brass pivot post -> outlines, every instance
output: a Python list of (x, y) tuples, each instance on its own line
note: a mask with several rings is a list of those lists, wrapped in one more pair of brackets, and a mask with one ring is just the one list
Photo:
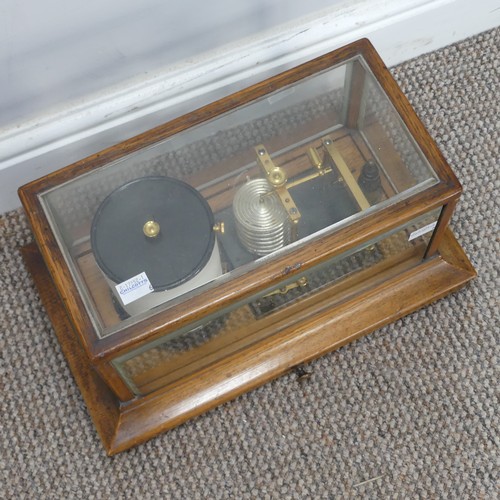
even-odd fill
[(287, 179), (286, 174), (282, 168), (274, 164), (264, 145), (260, 144), (254, 147), (257, 157), (257, 162), (265, 174), (266, 178), (277, 194), (282, 204), (285, 209), (292, 224), (292, 240), (295, 240), (297, 236), (297, 224), (301, 217), (301, 214), (287, 188)]

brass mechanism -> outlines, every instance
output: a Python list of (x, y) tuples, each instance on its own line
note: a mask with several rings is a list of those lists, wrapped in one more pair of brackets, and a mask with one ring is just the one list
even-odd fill
[(294, 181), (287, 183), (287, 189), (289, 189), (305, 182), (307, 182), (332, 171), (332, 167), (323, 167), (322, 163), (316, 150), (317, 149), (310, 147), (307, 154), (312, 165), (316, 167), (316, 172), (306, 176), (300, 178)]
[(265, 297), (268, 297), (279, 294), (283, 295), (287, 293), (289, 291), (296, 288), (305, 286), (309, 283), (306, 276), (303, 276), (300, 278), (295, 282), (289, 284), (285, 286), (279, 288), (265, 295)]
[(337, 168), (340, 174), (356, 201), (360, 209), (364, 210), (370, 207), (370, 204), (358, 184), (345, 161), (335, 146), (332, 139), (328, 136), (321, 139), (327, 153)]
[(157, 237), (160, 232), (160, 227), (159, 223), (153, 220), (149, 220), (144, 224), (143, 228), (143, 232), (145, 236), (149, 238), (153, 238)]
[(280, 167), (275, 165), (262, 144), (255, 147), (259, 164), (264, 171), (268, 181), (274, 188), (284, 188), (280, 195), (280, 189), (275, 189), (279, 195), (285, 207), (291, 214), (295, 214), (295, 217), (291, 217), (293, 221), (298, 220), (300, 217), (297, 207), (293, 204), (297, 212), (290, 210), (290, 205), (293, 201), (288, 190), (299, 185), (331, 172), (332, 167), (324, 167), (322, 162), (315, 148), (308, 148), (307, 155), (312, 165), (316, 168), (316, 172), (310, 174), (293, 181), (288, 181), (285, 171)]
[(218, 232), (221, 234), (224, 234), (225, 232), (225, 226), (224, 222), (218, 222), (213, 225), (213, 231)]
[(319, 170), (323, 169), (322, 168), (322, 163), (317, 152), (315, 148), (312, 147), (308, 149), (308, 155), (309, 159), (314, 166)]
[[(273, 189), (260, 195), (264, 197), (276, 193), (292, 224), (291, 242), (298, 238), (298, 224), (301, 214), (292, 197), (290, 189), (304, 183), (331, 172), (335, 166), (339, 173), (338, 182), (344, 182), (361, 210), (369, 208), (370, 204), (340, 153), (335, 146), (330, 136), (326, 136), (321, 139), (325, 157), (323, 161), (315, 147), (308, 148), (307, 155), (311, 164), (314, 168), (312, 173), (289, 181), (284, 169), (274, 163), (264, 145), (260, 144), (254, 147), (258, 164), (261, 168), (268, 183)], [(329, 166), (323, 164), (328, 162)]]
[(286, 174), (282, 168), (274, 164), (272, 160), (264, 146), (261, 144), (255, 147), (258, 162), (266, 175), (267, 180), (274, 188), (274, 190), (278, 195), (291, 221), (296, 225), (301, 216), (301, 215), (292, 198), (286, 186), (287, 180)]

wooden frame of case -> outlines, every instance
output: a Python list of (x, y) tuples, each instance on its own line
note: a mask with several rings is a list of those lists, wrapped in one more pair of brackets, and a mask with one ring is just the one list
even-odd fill
[[(76, 380), (84, 397), (97, 429), (109, 454), (120, 452), (269, 380), (302, 363), (321, 355), (398, 318), (460, 287), (475, 276), (474, 270), (447, 228), (448, 223), (461, 191), (461, 186), (438, 149), (368, 40), (360, 40), (126, 141), (20, 188), (19, 193), (39, 246), (26, 247), (24, 254)], [(43, 209), (38, 195), (47, 190), (212, 118), (351, 58), (361, 55), (379, 82), (440, 180), (427, 189), (326, 236), (298, 249), (291, 255), (285, 255), (252, 272), (213, 288), (208, 302), (202, 294), (191, 298), (179, 307), (173, 307), (102, 339), (98, 338)], [(424, 259), (398, 273), (396, 267), (386, 271), (385, 280), (356, 293), (356, 284), (352, 285), (352, 293), (331, 308), (317, 307), (308, 318), (283, 329), (145, 396), (135, 396), (110, 363), (115, 357), (152, 341), (197, 319), (280, 282), (284, 278), (303, 272), (372, 238), (402, 225), (434, 208), (440, 208), (441, 214)], [(346, 117), (348, 123), (356, 120), (360, 109), (355, 97), (361, 85), (361, 76), (353, 73), (351, 81), (352, 102)]]

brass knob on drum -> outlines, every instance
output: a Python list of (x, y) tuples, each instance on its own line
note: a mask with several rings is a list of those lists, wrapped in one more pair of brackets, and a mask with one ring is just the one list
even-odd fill
[(144, 224), (143, 228), (143, 232), (145, 236), (149, 238), (153, 238), (157, 237), (160, 232), (160, 226), (157, 222), (153, 220), (149, 220)]

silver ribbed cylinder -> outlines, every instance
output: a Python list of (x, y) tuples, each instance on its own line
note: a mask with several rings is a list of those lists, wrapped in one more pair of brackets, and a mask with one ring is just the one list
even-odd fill
[(236, 222), (237, 233), (241, 243), (251, 253), (263, 256), (281, 248), (291, 242), (291, 223), (287, 213), (278, 196), (266, 179), (256, 179), (248, 182), (239, 189), (233, 200), (233, 211)]

